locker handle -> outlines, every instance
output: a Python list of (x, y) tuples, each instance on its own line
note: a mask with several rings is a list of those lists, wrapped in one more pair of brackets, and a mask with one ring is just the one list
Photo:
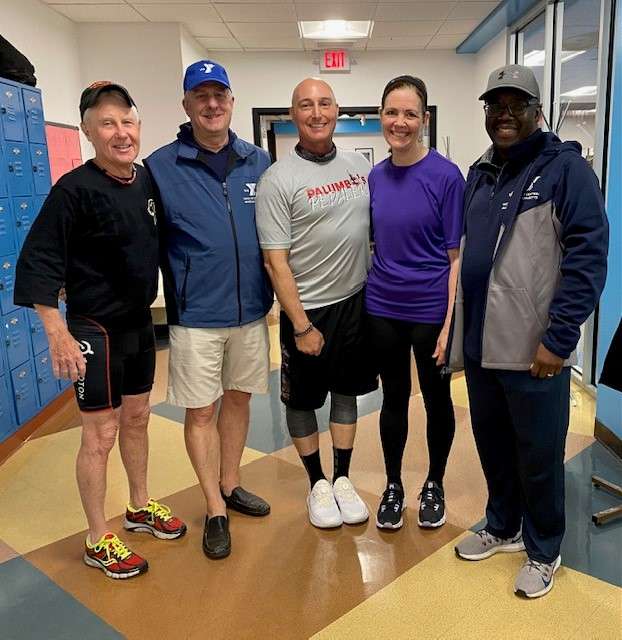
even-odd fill
[(5, 113), (6, 115), (7, 111), (6, 107), (2, 106), (1, 108), (0, 106), (0, 113), (4, 115)]
[(17, 220), (16, 222), (16, 226), (19, 227), (23, 226), (22, 225), (22, 221), (21, 220)]
[(4, 290), (4, 283), (1, 283), (0, 281), (0, 291)]
[(12, 164), (9, 163), (8, 167), (8, 171), (10, 172), (14, 172), (14, 168)]
[(36, 173), (37, 171), (37, 166), (35, 165), (32, 166), (32, 171)]
[(44, 379), (40, 377), (37, 378), (37, 383), (40, 384), (44, 382)]
[(16, 393), (15, 395), (15, 399), (19, 401), (20, 400), (22, 399), (22, 395), (20, 393)]

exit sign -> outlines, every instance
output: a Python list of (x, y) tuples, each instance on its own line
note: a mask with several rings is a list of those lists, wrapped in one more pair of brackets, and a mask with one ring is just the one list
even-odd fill
[(347, 51), (342, 49), (337, 50), (323, 50), (320, 62), (320, 72), (350, 72), (350, 59)]

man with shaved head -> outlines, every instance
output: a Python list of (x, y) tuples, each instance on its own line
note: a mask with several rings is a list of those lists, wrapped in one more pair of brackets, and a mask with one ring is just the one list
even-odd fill
[[(376, 378), (366, 365), (362, 326), (363, 293), (369, 262), (369, 193), (367, 181), (370, 166), (360, 154), (336, 149), (333, 138), (339, 110), (332, 88), (320, 79), (308, 78), (297, 85), (293, 92), (290, 114), (299, 134), (299, 141), (292, 153), (276, 163), (264, 173), (258, 186), (256, 206), (257, 228), (267, 270), (282, 308), (280, 326), (282, 357), (281, 380), (281, 400), (285, 404), (288, 429), (309, 476), (311, 488), (307, 501), (310, 522), (317, 527), (326, 528), (363, 522), (368, 519), (368, 510), (348, 479), (357, 421), (356, 397), (378, 388)], [(320, 461), (318, 427), (315, 411), (324, 405), (330, 391), (330, 430), (333, 442), (334, 466), (332, 483), (325, 478)]]

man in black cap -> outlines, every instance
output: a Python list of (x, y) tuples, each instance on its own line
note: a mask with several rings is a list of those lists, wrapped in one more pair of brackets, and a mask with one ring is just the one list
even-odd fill
[[(48, 340), (54, 375), (73, 380), (83, 428), (76, 469), (78, 485), (89, 528), (83, 559), (87, 565), (102, 569), (109, 578), (130, 578), (148, 570), (147, 561), (128, 549), (107, 526), (104, 511), (107, 458), (119, 432), (120, 453), (128, 476), (130, 498), (123, 527), (131, 531), (144, 531), (163, 539), (179, 538), (186, 532), (186, 525), (172, 515), (169, 508), (149, 498), (147, 484), (149, 397), (155, 370), (155, 347), (149, 307), (157, 294), (158, 268), (158, 246), (153, 185), (143, 167), (133, 164), (139, 152), (140, 122), (134, 102), (124, 87), (108, 82), (96, 82), (85, 90), (80, 98), (81, 129), (94, 148), (96, 157), (65, 175), (54, 185), (30, 231), (18, 260), (14, 298), (17, 305), (34, 307), (43, 321)], [(66, 289), (67, 326), (57, 309), (60, 288)]]
[(561, 562), (560, 547), (565, 527), (564, 500), (564, 452), (569, 416), (570, 366), (576, 363), (575, 349), (582, 326), (594, 309), (605, 282), (608, 230), (603, 201), (597, 178), (582, 156), (578, 142), (561, 142), (553, 133), (540, 130), (542, 111), (539, 88), (530, 68), (512, 64), (492, 71), (483, 99), (487, 130), (493, 145), (470, 169), (465, 196), (465, 233), (462, 241), (460, 278), (448, 360), (450, 369), (465, 368), (473, 430), (489, 493), (485, 527), (456, 545), (457, 556), (469, 560), (480, 560), (499, 552), (527, 551), (527, 559), (515, 580), (514, 593), (531, 599), (545, 594), (553, 587), (553, 577)]

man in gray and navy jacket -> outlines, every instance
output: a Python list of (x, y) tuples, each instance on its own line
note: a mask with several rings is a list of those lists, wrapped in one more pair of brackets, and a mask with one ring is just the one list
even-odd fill
[(569, 418), (570, 366), (576, 362), (575, 350), (580, 334), (580, 328), (594, 310), (606, 279), (608, 226), (597, 178), (581, 155), (581, 146), (575, 142), (562, 143), (554, 134), (543, 132), (538, 125), (542, 117), (539, 88), (531, 69), (512, 64), (492, 72), (484, 95), (487, 131), (494, 145), (470, 168), (465, 197), (465, 225), (461, 249), (461, 270), (448, 361), (451, 370), (465, 369), (474, 435), (489, 491), (486, 528), (464, 539), (455, 549), (460, 558), (479, 561), (495, 553), (527, 550), (527, 560), (516, 578), (514, 592), (529, 599), (543, 595), (553, 587), (553, 574), (561, 564), (560, 547), (565, 528), (564, 499), (564, 450)]
[(252, 393), (267, 393), (269, 376), (269, 342), (266, 315), (273, 302), (272, 288), (265, 272), (255, 224), (255, 188), (260, 177), (270, 164), (268, 153), (238, 138), (230, 129), (234, 100), (226, 70), (214, 61), (204, 60), (191, 64), (185, 72), (183, 106), (191, 122), (182, 124), (176, 140), (156, 151), (144, 161), (158, 187), (160, 200), (161, 259), (170, 341), (168, 402), (186, 409), (185, 436), (187, 450), (205, 496), (207, 513), (202, 549), (210, 559), (228, 556), (231, 546), (226, 507), (254, 516), (265, 516), (271, 510), (267, 502), (240, 487), (239, 466), (249, 427), (249, 401)]

